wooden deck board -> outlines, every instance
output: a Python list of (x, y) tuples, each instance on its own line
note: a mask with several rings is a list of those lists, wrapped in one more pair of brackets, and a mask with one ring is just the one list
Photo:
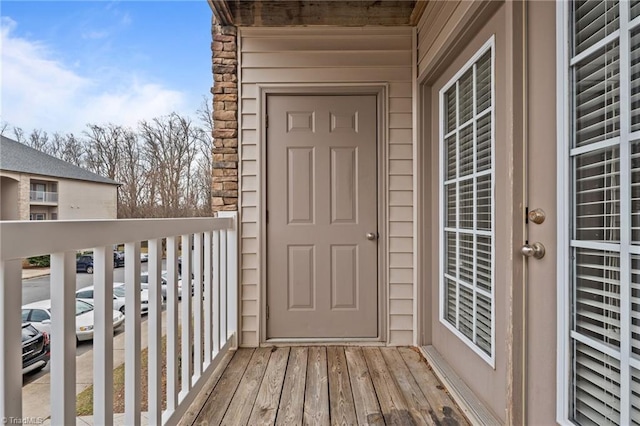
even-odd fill
[(310, 347), (308, 356), (307, 375), (305, 394), (304, 415), (303, 424), (308, 425), (327, 426), (330, 424), (327, 367), (326, 347)]
[(400, 425), (407, 426), (417, 424), (409, 412), (407, 403), (389, 371), (379, 348), (363, 348), (364, 353), (378, 399), (387, 425)]
[(348, 369), (343, 347), (329, 347), (327, 350), (327, 358), (329, 378), (329, 398), (331, 425), (353, 425), (357, 424), (357, 420)]
[(410, 413), (417, 424), (421, 424), (434, 425), (435, 423), (430, 414), (431, 406), (422, 392), (397, 349), (398, 348), (381, 348), (381, 352), (387, 364), (395, 379), (395, 382), (403, 395)]
[(238, 349), (217, 384), (214, 390), (196, 420), (196, 424), (203, 425), (219, 425), (231, 401), (239, 383), (254, 352), (254, 349)]
[(364, 356), (361, 349), (357, 347), (348, 347), (344, 349), (347, 362), (358, 423), (360, 425), (366, 425), (379, 426), (385, 424), (381, 409), (374, 389)]
[(270, 357), (271, 352), (271, 348), (259, 348), (256, 349), (242, 378), (238, 386), (233, 399), (226, 412), (221, 424), (224, 425), (246, 425), (248, 421), (261, 383)]
[(203, 391), (205, 403), (202, 407), (191, 407), (190, 411), (199, 413), (193, 424), (204, 425), (232, 424), (237, 425), (377, 425), (468, 425), (466, 418), (451, 399), (420, 354), (409, 348), (347, 347), (314, 347), (238, 349), (230, 361), (216, 372), (217, 383), (213, 381), (215, 387)]
[(456, 425), (464, 425), (468, 423), (458, 407), (454, 403), (449, 395), (445, 392), (444, 388), (437, 378), (433, 373), (422, 355), (409, 348), (399, 348), (398, 350), (412, 373), (418, 385), (429, 402), (437, 419), (438, 423), (451, 426)]
[(304, 399), (307, 369), (308, 348), (304, 347), (293, 347), (290, 352), (288, 365), (287, 365), (279, 412), (277, 413), (276, 424), (278, 426), (299, 425), (303, 423)]
[(274, 348), (270, 358), (252, 411), (249, 420), (249, 425), (271, 425), (275, 423), (276, 416), (279, 405), (290, 348)]

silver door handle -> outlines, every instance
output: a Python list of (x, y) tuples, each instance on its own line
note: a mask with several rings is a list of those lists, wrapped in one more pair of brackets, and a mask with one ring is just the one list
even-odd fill
[(370, 232), (366, 234), (366, 238), (369, 240), (376, 240), (378, 238), (378, 234), (373, 232)]
[(529, 257), (533, 257), (537, 259), (541, 259), (546, 255), (546, 250), (543, 244), (539, 242), (535, 242), (535, 243), (523, 245), (520, 251), (523, 256)]

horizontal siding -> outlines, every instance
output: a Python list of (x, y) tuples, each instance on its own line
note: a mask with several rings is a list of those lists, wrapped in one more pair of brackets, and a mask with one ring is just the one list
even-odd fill
[(259, 287), (260, 267), (259, 203), (260, 197), (260, 150), (257, 129), (259, 125), (257, 84), (326, 83), (386, 83), (388, 87), (388, 162), (387, 227), (389, 234), (388, 270), (384, 274), (389, 281), (388, 344), (411, 345), (413, 333), (413, 278), (412, 167), (412, 30), (408, 28), (322, 28), (243, 28), (240, 32), (241, 83), (240, 114), (241, 119), (240, 144), (240, 178), (242, 237), (241, 260), (242, 346), (258, 346), (260, 291)]

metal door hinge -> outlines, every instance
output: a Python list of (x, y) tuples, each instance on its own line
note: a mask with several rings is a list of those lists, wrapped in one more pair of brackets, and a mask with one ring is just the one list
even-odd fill
[(269, 317), (269, 305), (267, 305), (266, 308), (266, 318), (268, 321)]
[(265, 118), (265, 127), (268, 128), (269, 126), (269, 122), (268, 115), (266, 115)]

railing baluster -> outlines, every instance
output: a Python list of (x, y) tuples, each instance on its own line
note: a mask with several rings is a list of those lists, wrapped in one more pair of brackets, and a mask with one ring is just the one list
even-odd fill
[(66, 252), (52, 254), (50, 260), (51, 265), (50, 286), (52, 314), (51, 325), (51, 361), (50, 365), (51, 379), (51, 424), (70, 424), (75, 423), (75, 416), (76, 370), (75, 357), (76, 347), (75, 322), (76, 252)]
[(227, 306), (228, 329), (227, 338), (235, 333), (236, 338), (232, 345), (233, 349), (237, 347), (238, 335), (237, 317), (238, 309), (238, 286), (237, 273), (238, 269), (237, 220), (236, 222), (237, 213), (221, 212), (220, 217), (227, 217), (232, 219), (233, 223), (231, 227), (225, 231), (226, 235), (226, 257), (227, 265), (226, 269), (227, 279), (227, 297), (228, 301)]
[(220, 326), (221, 322), (220, 305), (220, 240), (220, 233), (217, 229), (214, 233), (212, 252), (213, 260), (213, 294), (212, 298), (213, 312), (213, 350), (214, 356), (217, 355), (220, 350)]
[(167, 348), (167, 412), (173, 412), (178, 404), (179, 380), (178, 357), (179, 351), (178, 328), (178, 305), (177, 286), (178, 276), (177, 265), (178, 241), (176, 237), (167, 237), (167, 256), (166, 260), (167, 272), (166, 318)]
[(162, 388), (161, 384), (162, 366), (162, 337), (161, 330), (162, 326), (161, 309), (161, 286), (162, 246), (162, 240), (158, 239), (153, 239), (148, 241), (149, 253), (148, 267), (149, 273), (149, 287), (148, 336), (148, 416), (149, 424), (158, 425), (162, 423)]
[(94, 300), (95, 304), (94, 317), (94, 337), (93, 341), (94, 353), (94, 424), (113, 424), (113, 255), (112, 248), (103, 246), (94, 249)]
[(196, 233), (194, 236), (193, 266), (194, 264), (194, 305), (193, 309), (194, 315), (194, 338), (193, 340), (194, 364), (193, 381), (197, 380), (201, 375), (202, 371), (202, 352), (203, 348), (202, 323), (202, 315), (203, 277), (203, 233)]
[(192, 347), (190, 334), (191, 326), (191, 240), (190, 235), (183, 235), (181, 240), (182, 270), (181, 274), (182, 284), (182, 288), (181, 303), (182, 307), (181, 336), (181, 360), (182, 374), (181, 378), (182, 398), (186, 397), (191, 387), (191, 353)]
[(139, 426), (141, 422), (140, 412), (141, 408), (141, 392), (140, 388), (141, 372), (141, 360), (140, 356), (141, 350), (140, 281), (141, 272), (140, 261), (140, 242), (125, 243), (125, 299), (127, 303), (125, 319), (125, 425)]
[(13, 260), (0, 262), (0, 358), (0, 383), (2, 387), (0, 395), (0, 418), (6, 421), (11, 418), (22, 419), (22, 387), (21, 364), (21, 309), (22, 293), (21, 273), (22, 269), (20, 260)]
[(212, 355), (212, 287), (212, 261), (211, 257), (212, 253), (212, 242), (211, 231), (204, 232), (204, 362), (205, 368), (211, 363)]
[(220, 308), (220, 328), (221, 346), (225, 344), (228, 340), (227, 317), (227, 308), (228, 304), (227, 289), (227, 234), (226, 230), (221, 230), (220, 233)]

